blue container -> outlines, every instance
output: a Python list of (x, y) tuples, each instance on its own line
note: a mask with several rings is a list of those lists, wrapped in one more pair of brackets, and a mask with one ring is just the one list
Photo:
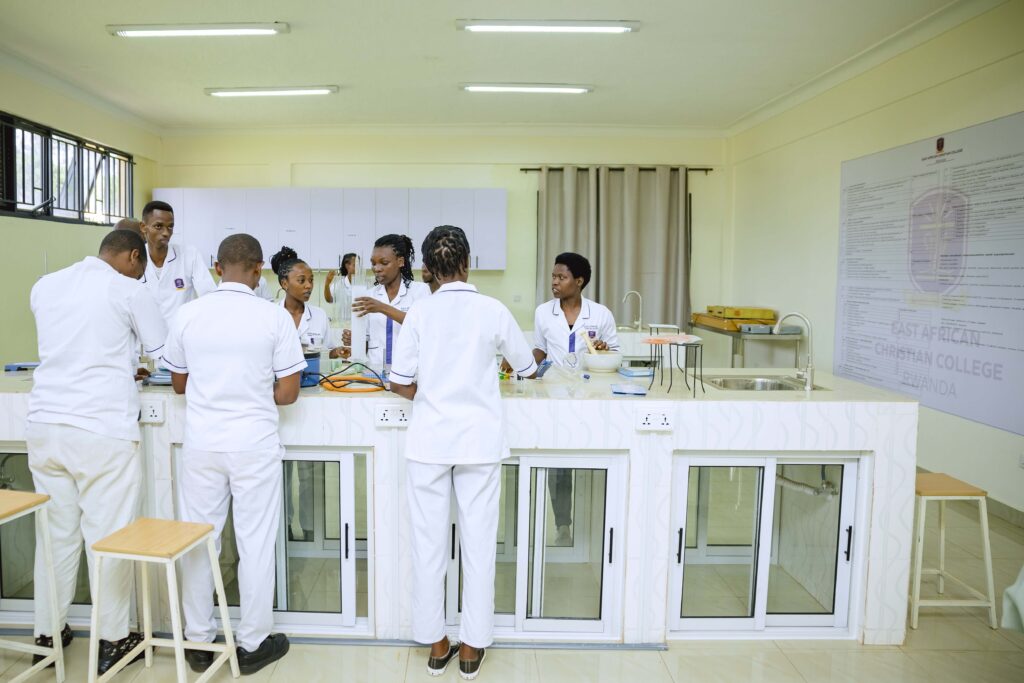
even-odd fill
[(300, 387), (313, 387), (318, 386), (320, 379), (320, 352), (308, 352), (303, 355), (308, 366), (301, 372), (300, 383)]

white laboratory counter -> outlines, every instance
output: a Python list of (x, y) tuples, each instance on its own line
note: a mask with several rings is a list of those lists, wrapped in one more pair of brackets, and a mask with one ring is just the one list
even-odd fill
[[(595, 374), (585, 383), (554, 371), (542, 380), (503, 386), (507, 433), (513, 457), (504, 468), (496, 595), (496, 637), (500, 640), (661, 644), (670, 639), (722, 637), (853, 638), (869, 644), (900, 644), (905, 635), (916, 456), (917, 402), (819, 372), (816, 382), (825, 390), (757, 392), (687, 389), (677, 371), (672, 392), (657, 383), (643, 399), (612, 395), (608, 386), (620, 376)], [(411, 636), (409, 525), (404, 488), (403, 423), (380, 424), (382, 407), (411, 408), (411, 404), (389, 393), (349, 395), (306, 388), (297, 403), (281, 410), (281, 438), (287, 449), (285, 517), (279, 539), (278, 628), (311, 636), (408, 640)], [(147, 489), (143, 515), (173, 517), (175, 457), (183, 435), (184, 399), (165, 388), (146, 388), (142, 399), (158, 406), (163, 422), (143, 425)], [(31, 373), (6, 373), (0, 381), (0, 454), (24, 453), (24, 421)], [(0, 586), (0, 621), (21, 625), (31, 620), (30, 601), (11, 596), (19, 587)], [(453, 630), (458, 622), (458, 534), (453, 523), (447, 618)], [(572, 509), (568, 535), (557, 521), (556, 498)], [(301, 521), (296, 500), (311, 500), (315, 521)], [(751, 369), (705, 369), (705, 375), (751, 374)], [(233, 557), (225, 549), (226, 580), (230, 583)], [(9, 535), (1, 543), (26, 545)], [(757, 374), (792, 374), (791, 369)]]

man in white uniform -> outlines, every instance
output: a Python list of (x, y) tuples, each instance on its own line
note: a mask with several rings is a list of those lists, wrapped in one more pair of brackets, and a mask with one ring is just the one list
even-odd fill
[(141, 230), (147, 244), (148, 262), (142, 281), (160, 306), (168, 324), (182, 304), (213, 291), (216, 286), (206, 264), (198, 250), (191, 246), (170, 244), (174, 229), (174, 218), (173, 207), (162, 201), (151, 201), (143, 208)]
[[(144, 240), (131, 230), (114, 230), (103, 239), (98, 255), (41, 278), (33, 287), (30, 299), (37, 329), (40, 364), (34, 373), (26, 426), (29, 465), (37, 492), (52, 496), (49, 510), (60, 622), (51, 625), (49, 594), (40, 588), (46, 585), (46, 561), (37, 545), (35, 564), (35, 632), (37, 644), (52, 645), (52, 635), (65, 624), (60, 634), (65, 645), (71, 642), (71, 631), (64, 622), (74, 594), (83, 537), (91, 563), (91, 545), (135, 520), (143, 485), (139, 449), (139, 398), (134, 376), (140, 340), (147, 355), (159, 356), (167, 333), (162, 315), (146, 288), (139, 282), (147, 262)], [(99, 673), (105, 672), (142, 640), (139, 633), (128, 633), (129, 605), (133, 575), (130, 561), (107, 561), (104, 565), (101, 589), (103, 601), (98, 623), (100, 643)]]
[[(528, 345), (509, 310), (497, 300), (480, 294), (467, 281), (469, 245), (463, 230), (453, 226), (440, 226), (432, 230), (423, 243), (423, 260), (440, 285), (436, 293), (414, 304), (406, 315), (391, 371), (391, 391), (414, 401), (405, 445), (407, 490), (410, 510), (413, 580), (413, 637), (418, 642), (432, 644), (427, 673), (441, 675), (458, 652), (461, 677), (475, 679), (493, 635), (494, 587), (501, 460), (510, 456), (503, 429), (503, 415), (495, 361), (496, 353), (503, 354), (520, 376), (533, 376), (537, 369)], [(462, 543), (463, 601), (460, 630), (461, 643), (450, 644), (445, 634), (444, 591), (451, 495), (454, 489)]]
[[(292, 318), (284, 309), (256, 297), (253, 291), (259, 280), (263, 259), (259, 241), (245, 233), (227, 237), (219, 246), (216, 270), (222, 281), (216, 291), (181, 307), (171, 326), (163, 361), (171, 371), (174, 392), (186, 395), (187, 407), (178, 491), (180, 516), (183, 520), (213, 524), (219, 541), (231, 503), (235, 536), (239, 554), (239, 583), (241, 618), (236, 631), (240, 672), (250, 675), (286, 655), (290, 645), (285, 634), (272, 634), (275, 575), (275, 542), (282, 514), (282, 448), (278, 432), (278, 405), (292, 404), (298, 397), (301, 371), (306, 365)], [(182, 557), (185, 636), (192, 641), (212, 642), (216, 634), (213, 599), (213, 579), (206, 555), (201, 548)], [(213, 653), (187, 650), (188, 662), (194, 671), (205, 671), (212, 663)]]

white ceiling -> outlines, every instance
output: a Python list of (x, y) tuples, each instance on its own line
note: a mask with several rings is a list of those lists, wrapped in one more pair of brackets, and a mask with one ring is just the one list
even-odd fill
[[(0, 0), (0, 45), (13, 54), (163, 129), (326, 125), (505, 125), (663, 126), (672, 128), (722, 130), (914, 25), (971, 0), (630, 0), (465, 0), (177, 0), (171, 3), (130, 0)], [(630, 19), (643, 23), (638, 33), (615, 36), (472, 34), (454, 29), (458, 18), (517, 19)], [(291, 33), (268, 38), (123, 39), (107, 34), (106, 24), (288, 21)], [(320, 98), (220, 99), (204, 95), (205, 87), (338, 84), (340, 93)], [(583, 96), (469, 94), (458, 89), (464, 82), (530, 82), (587, 84), (596, 90)]]

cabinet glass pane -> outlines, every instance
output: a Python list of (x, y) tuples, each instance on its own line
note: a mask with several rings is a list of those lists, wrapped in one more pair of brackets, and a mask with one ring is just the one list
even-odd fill
[(527, 604), (527, 618), (600, 619), (605, 551), (605, 515), (607, 491), (607, 471), (603, 469), (531, 468), (530, 517)]
[[(0, 597), (7, 599), (20, 599), (31, 600), (34, 596), (34, 559), (36, 542), (35, 515), (28, 515), (0, 526)], [(24, 491), (35, 491), (28, 464), (28, 456), (24, 453), (0, 453), (0, 489)], [(80, 558), (73, 604), (90, 604), (90, 596), (87, 559), (83, 548)]]
[(760, 505), (763, 467), (689, 467), (689, 491), (696, 486), (701, 494), (695, 512), (687, 514), (687, 538), (691, 528), (697, 529), (697, 544), (684, 550), (683, 584), (680, 616), (684, 618), (701, 617), (753, 617)]
[(767, 613), (772, 614), (832, 614), (834, 609), (838, 547), (841, 537), (840, 520), (843, 465), (788, 464), (777, 466), (774, 518), (775, 539), (768, 579)]

